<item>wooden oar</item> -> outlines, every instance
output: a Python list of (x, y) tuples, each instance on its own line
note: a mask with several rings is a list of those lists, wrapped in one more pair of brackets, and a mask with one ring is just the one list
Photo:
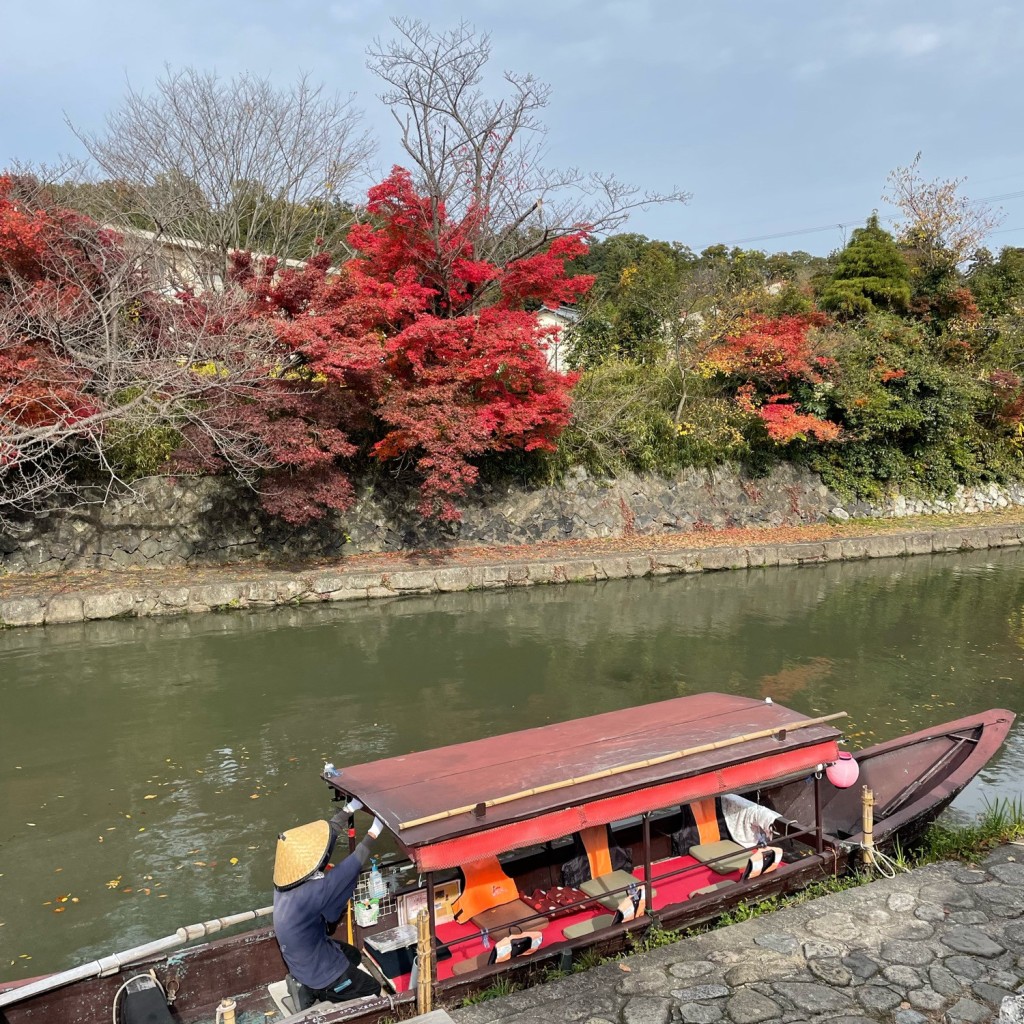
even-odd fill
[(512, 802), (531, 796), (550, 792), (648, 767), (654, 766), (697, 754), (716, 750), (746, 742), (770, 737), (848, 717), (845, 711), (825, 716), (804, 720), (704, 744), (641, 761), (519, 791), (511, 794), (433, 814), (398, 824), (399, 829), (403, 830), (445, 819), (483, 808), (487, 808)]
[(57, 974), (52, 975), (34, 982), (0, 993), (0, 1008), (24, 1001), (35, 996), (84, 979), (118, 973), (120, 969), (138, 961), (222, 930), (226, 928), (272, 914), (273, 906), (262, 908), (179, 928), (175, 933)]

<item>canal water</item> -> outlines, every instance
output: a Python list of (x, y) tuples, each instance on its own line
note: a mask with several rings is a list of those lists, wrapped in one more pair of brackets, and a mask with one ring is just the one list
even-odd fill
[[(167, 934), (181, 925), (268, 904), (275, 837), (284, 828), (332, 813), (319, 773), (325, 760), (342, 765), (610, 710), (710, 689), (772, 699), (812, 715), (848, 710), (847, 733), (852, 749), (993, 706), (1024, 710), (1024, 550), (990, 552), (419, 598), (400, 601), (163, 619), (115, 621), (0, 632), (0, 980), (34, 976)], [(1024, 767), (1024, 728), (1018, 723), (1005, 748), (954, 805), (961, 814), (974, 813), (992, 799), (1020, 797)]]

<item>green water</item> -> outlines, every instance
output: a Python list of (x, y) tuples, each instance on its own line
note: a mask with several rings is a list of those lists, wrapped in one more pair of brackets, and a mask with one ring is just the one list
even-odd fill
[[(436, 597), (381, 603), (0, 631), (0, 980), (36, 975), (157, 937), (188, 923), (269, 903), (273, 841), (280, 830), (330, 812), (326, 790), (318, 775), (324, 761), (356, 762), (710, 689), (772, 698), (808, 714), (846, 710), (854, 748), (994, 705), (1021, 711), (1024, 670), (1024, 551), (1008, 551)], [(1021, 795), (1024, 731), (1018, 724), (1003, 751), (956, 803), (967, 814), (994, 797)]]

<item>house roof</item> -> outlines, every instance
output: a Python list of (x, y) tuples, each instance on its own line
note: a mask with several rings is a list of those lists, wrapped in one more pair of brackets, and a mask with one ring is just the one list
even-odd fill
[(538, 311), (538, 314), (546, 313), (557, 317), (569, 323), (574, 323), (578, 322), (581, 316), (579, 310), (572, 306), (561, 304), (556, 307), (545, 305)]

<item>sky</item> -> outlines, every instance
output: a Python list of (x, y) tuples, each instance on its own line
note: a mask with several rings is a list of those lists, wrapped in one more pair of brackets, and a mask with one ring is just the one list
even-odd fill
[(1005, 220), (987, 241), (991, 248), (1024, 244), (1024, 135), (1020, 132), (1024, 94), (1024, 4), (983, 0), (783, 0), (774, 4), (744, 0), (438, 0), (174, 0), (52, 0), (6, 5), (0, 79), (0, 168), (12, 162), (49, 162), (80, 149), (66, 121), (86, 130), (99, 129), (127, 86), (146, 91), (166, 66), (211, 69), (226, 77), (246, 70), (287, 86), (301, 72), (356, 100), (378, 141), (380, 177), (400, 158), (394, 124), (364, 63), (367, 44), (393, 35), (391, 17), (418, 17), (440, 31), (465, 20), (491, 36), (494, 89), (503, 70), (531, 72), (553, 87), (546, 112), (548, 163), (608, 173), (650, 191), (686, 190), (692, 196), (686, 205), (659, 206), (634, 214), (625, 229), (700, 249), (719, 242), (773, 251), (801, 249), (821, 255), (842, 246), (852, 230), (878, 208), (885, 224), (894, 211), (881, 200), (889, 172), (921, 155), (921, 171), (928, 179), (965, 178), (963, 194), (1001, 209)]

